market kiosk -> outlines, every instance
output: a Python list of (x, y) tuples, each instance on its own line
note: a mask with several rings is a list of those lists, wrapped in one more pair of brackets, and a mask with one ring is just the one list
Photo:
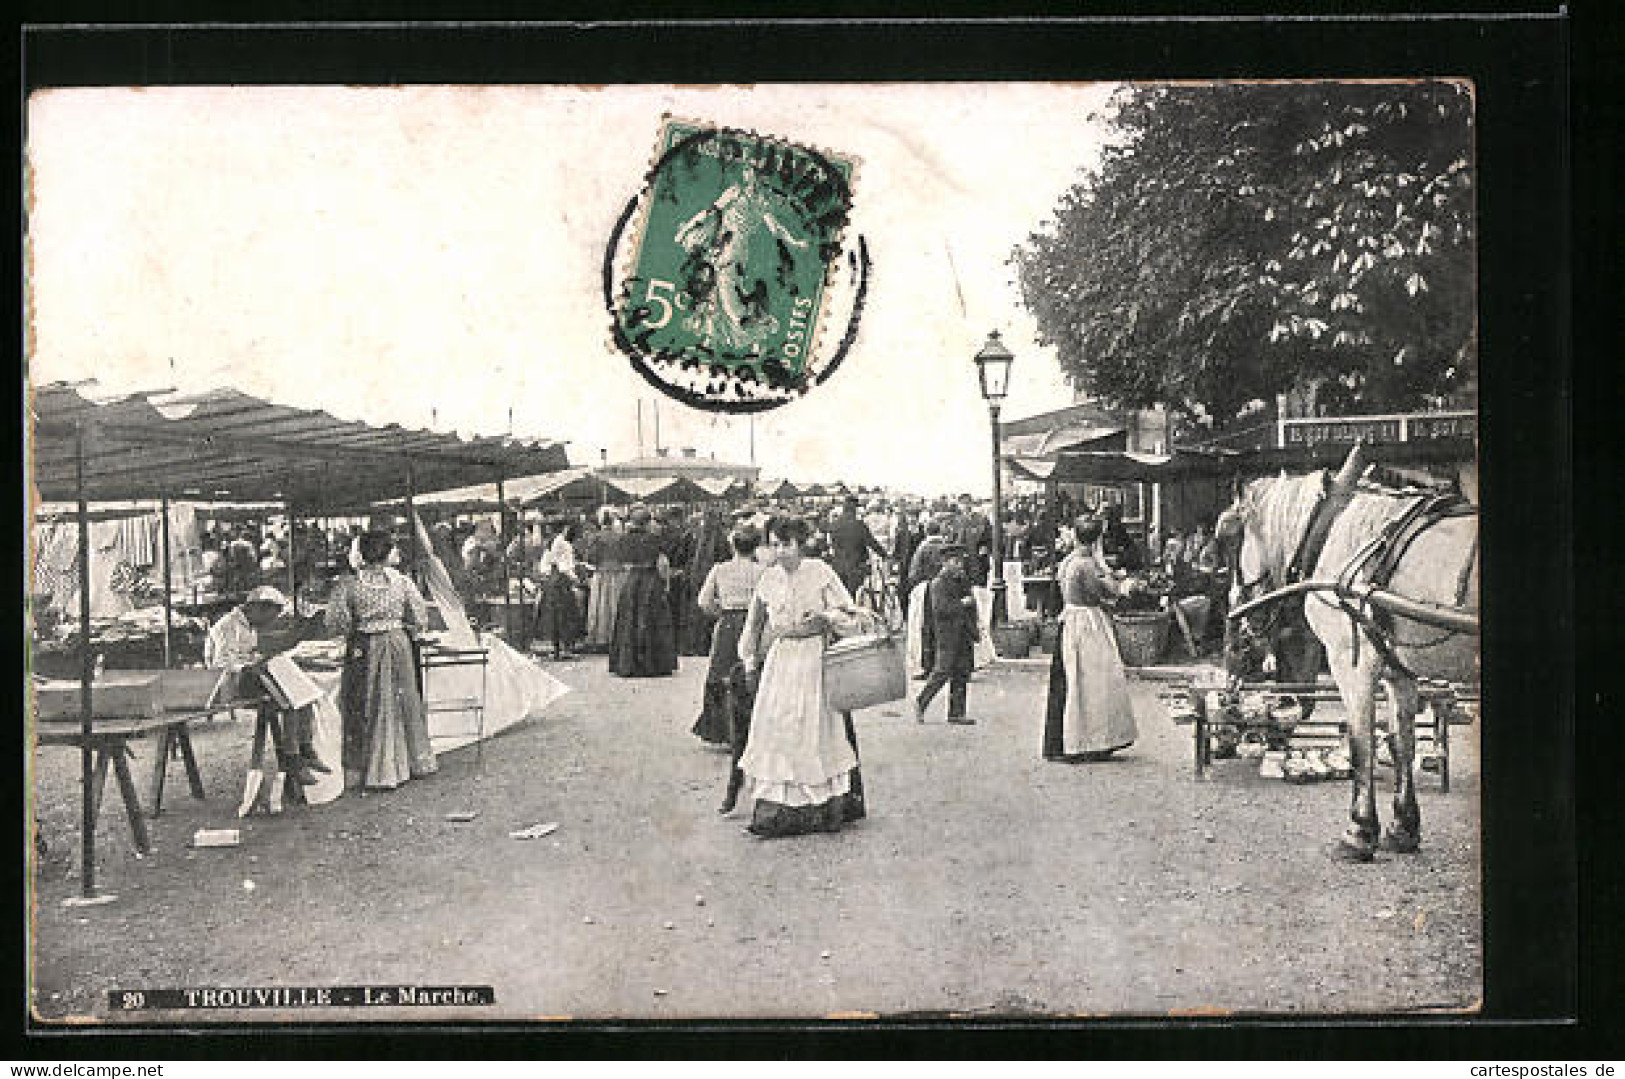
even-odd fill
[(55, 383), (32, 388), (27, 434), (31, 508), (53, 501), (75, 505), (78, 594), (77, 730), (69, 731), (35, 709), (33, 727), (39, 744), (75, 745), (81, 752), (81, 884), (84, 898), (96, 898), (95, 821), (107, 770), (115, 771), (139, 848), (145, 846), (141, 808), (126, 762), (129, 740), (162, 730), (161, 767), (173, 745), (190, 746), (184, 730), (200, 711), (168, 696), (162, 679), (147, 684), (142, 699), (131, 702), (108, 692), (117, 677), (100, 672), (92, 641), (90, 524), (92, 503), (157, 500), (162, 522), (165, 667), (173, 661), (174, 609), (168, 525), (171, 500), (250, 502), (282, 505), (290, 523), (298, 513), (316, 517), (331, 506), (403, 497), (409, 512), (417, 492), (561, 470), (570, 464), (561, 441), (502, 438), (465, 439), (445, 433), (344, 421), (320, 411), (283, 406), (228, 389), (192, 395), (146, 392), (96, 399), (89, 384)]

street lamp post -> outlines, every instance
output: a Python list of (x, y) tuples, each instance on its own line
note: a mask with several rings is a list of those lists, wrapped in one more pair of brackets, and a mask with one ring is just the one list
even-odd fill
[(992, 578), (990, 585), (992, 596), (992, 625), (999, 626), (1006, 621), (1008, 613), (1003, 553), (1000, 411), (1003, 400), (1007, 393), (1009, 376), (1014, 356), (1002, 342), (999, 333), (995, 329), (973, 359), (977, 366), (981, 394), (988, 404), (990, 416), (992, 459), (992, 496), (991, 529)]

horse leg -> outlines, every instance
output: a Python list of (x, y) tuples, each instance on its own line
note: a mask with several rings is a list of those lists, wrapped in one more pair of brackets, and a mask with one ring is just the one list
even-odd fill
[(1415, 720), (1420, 701), (1415, 680), (1397, 675), (1388, 682), (1394, 705), (1394, 719), (1390, 742), (1395, 784), (1392, 818), (1382, 835), (1381, 846), (1383, 850), (1398, 853), (1415, 853), (1420, 847), (1421, 821), (1415, 790), (1414, 763), (1416, 739)]
[(1375, 799), (1375, 693), (1378, 672), (1372, 660), (1375, 652), (1368, 641), (1361, 641), (1359, 662), (1354, 659), (1353, 651), (1332, 647), (1327, 649), (1329, 663), (1349, 715), (1352, 792), (1349, 829), (1330, 852), (1339, 861), (1368, 862), (1373, 859), (1378, 842), (1379, 824)]

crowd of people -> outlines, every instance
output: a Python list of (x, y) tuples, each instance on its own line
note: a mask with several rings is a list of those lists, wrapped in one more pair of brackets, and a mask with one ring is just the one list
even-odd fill
[[(764, 838), (837, 830), (867, 814), (853, 717), (835, 710), (824, 695), (823, 652), (835, 639), (879, 628), (869, 588), (878, 580), (894, 585), (922, 646), (908, 661), (919, 687), (911, 702), (918, 720), (946, 689), (948, 723), (967, 724), (973, 648), (984, 630), (975, 590), (986, 582), (995, 554), (989, 512), (964, 495), (948, 503), (862, 503), (851, 497), (827, 512), (767, 503), (692, 512), (643, 506), (548, 516), (525, 527), (505, 546), (491, 522), (432, 525), (428, 544), (471, 609), (507, 581), (525, 581), (523, 617), (507, 627), (535, 654), (569, 659), (587, 651), (607, 656), (608, 673), (619, 678), (660, 678), (676, 672), (680, 655), (709, 657), (692, 733), (729, 754), (720, 812), (732, 814), (743, 796), (753, 804), (749, 831)], [(1113, 502), (1063, 518), (1067, 506), (1015, 500), (1003, 507), (1003, 559), (1034, 573), (1053, 572), (1060, 634), (1051, 665), (1041, 751), (1046, 760), (1099, 761), (1132, 745), (1138, 732), (1109, 608), (1145, 587), (1146, 572), (1158, 572), (1195, 595), (1212, 589), (1223, 562), (1207, 529), (1168, 537), (1149, 559)], [(339, 705), (346, 786), (386, 790), (436, 771), (416, 667), (417, 639), (429, 625), (428, 607), (405, 568), (401, 542), (381, 521), (366, 529), (295, 531), (294, 556), (335, 575), (324, 593), (326, 630), (345, 642)], [(245, 585), (245, 598), (210, 633), (211, 663), (249, 663), (257, 656), (255, 636), (287, 603), (265, 578), (288, 570), (275, 536), (241, 529), (207, 541), (223, 583)], [(287, 773), (305, 784), (330, 768), (310, 745), (308, 717), (286, 716), (280, 750)]]

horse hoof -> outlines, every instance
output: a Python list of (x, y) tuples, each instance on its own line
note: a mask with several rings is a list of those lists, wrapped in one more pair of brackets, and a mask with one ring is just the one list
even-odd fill
[(1346, 839), (1342, 839), (1328, 848), (1328, 854), (1333, 861), (1348, 864), (1356, 864), (1373, 862), (1374, 857), (1374, 849), (1370, 846), (1353, 842)]
[(1389, 828), (1384, 830), (1380, 843), (1380, 849), (1386, 852), (1402, 854), (1413, 854), (1418, 852), (1420, 848), (1420, 836), (1416, 833)]

